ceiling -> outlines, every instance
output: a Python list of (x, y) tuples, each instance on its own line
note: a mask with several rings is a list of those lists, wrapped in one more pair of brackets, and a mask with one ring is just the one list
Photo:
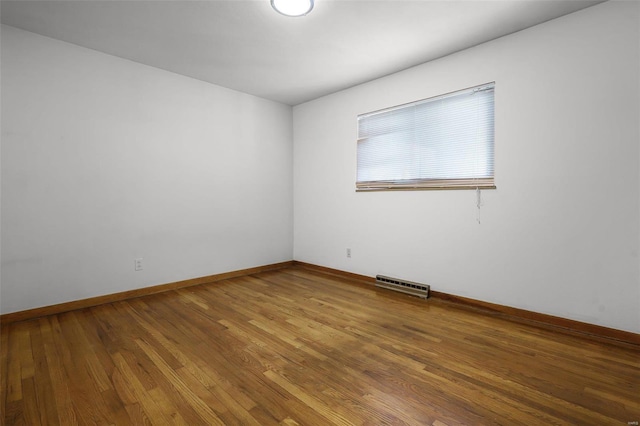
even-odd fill
[(40, 1), (28, 0), (12, 1), (2, 0), (0, 14), (5, 24), (148, 65), (290, 105), (295, 105), (429, 61), (593, 5), (602, 1), (506, 0), (493, 1), (425, 0), (317, 0), (312, 14), (299, 18), (290, 18), (277, 13), (271, 8), (269, 0), (216, 0), (200, 1), (184, 0), (162, 1), (127, 0)]

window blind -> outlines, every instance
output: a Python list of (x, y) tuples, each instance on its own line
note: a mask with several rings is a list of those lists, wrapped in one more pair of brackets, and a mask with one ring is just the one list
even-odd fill
[(360, 190), (466, 188), (494, 188), (494, 82), (471, 88), (358, 116), (357, 167), (356, 189)]

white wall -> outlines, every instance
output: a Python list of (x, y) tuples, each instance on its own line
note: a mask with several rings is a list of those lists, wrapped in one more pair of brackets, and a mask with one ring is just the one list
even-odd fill
[[(637, 2), (607, 2), (465, 51), (351, 89), (294, 107), (294, 259), (371, 276), (383, 274), (430, 284), (434, 290), (634, 332), (640, 332), (639, 191), (639, 98), (639, 7)], [(475, 191), (354, 192), (356, 158), (356, 115), (363, 113), (492, 81), (496, 81), (496, 190), (482, 192), (481, 225), (476, 222)], [(352, 259), (346, 258), (345, 248), (352, 248)]]
[[(1, 251), (0, 312), (5, 313), (292, 259), (293, 224), (295, 259), (371, 276), (380, 273), (428, 283), (435, 290), (640, 333), (640, 170), (639, 5), (634, 2), (608, 2), (513, 35), (294, 108), (294, 172), (292, 177), (292, 108), (8, 27), (2, 26), (1, 101)], [(496, 80), (496, 191), (484, 191), (480, 225), (476, 222), (475, 195), (472, 191), (445, 191), (354, 193), (356, 114), (447, 92)], [(145, 271), (133, 272), (133, 258), (144, 257)], [(347, 246), (354, 251), (351, 260), (344, 256)]]
[[(288, 260), (292, 260), (292, 112), (290, 107), (8, 27), (2, 26), (2, 232), (1, 313), (5, 313)], [(134, 258), (144, 258), (144, 271), (134, 272)]]

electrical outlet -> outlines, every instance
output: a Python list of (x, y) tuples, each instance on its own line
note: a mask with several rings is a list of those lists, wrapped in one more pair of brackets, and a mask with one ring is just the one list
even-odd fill
[(143, 270), (143, 258), (137, 258), (135, 259), (134, 260), (134, 269), (135, 271), (139, 271)]
[(347, 258), (351, 258), (351, 250), (352, 249), (348, 248), (346, 250), (346, 256)]

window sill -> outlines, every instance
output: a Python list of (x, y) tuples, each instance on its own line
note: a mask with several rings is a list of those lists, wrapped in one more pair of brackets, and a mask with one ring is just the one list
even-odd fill
[(487, 189), (488, 190), (496, 189), (495, 185), (490, 186), (461, 186), (439, 187), (406, 187), (402, 186), (392, 187), (382, 187), (360, 188), (356, 188), (356, 192), (371, 192), (394, 191), (428, 191), (451, 190), (476, 190), (478, 189), (483, 190)]

